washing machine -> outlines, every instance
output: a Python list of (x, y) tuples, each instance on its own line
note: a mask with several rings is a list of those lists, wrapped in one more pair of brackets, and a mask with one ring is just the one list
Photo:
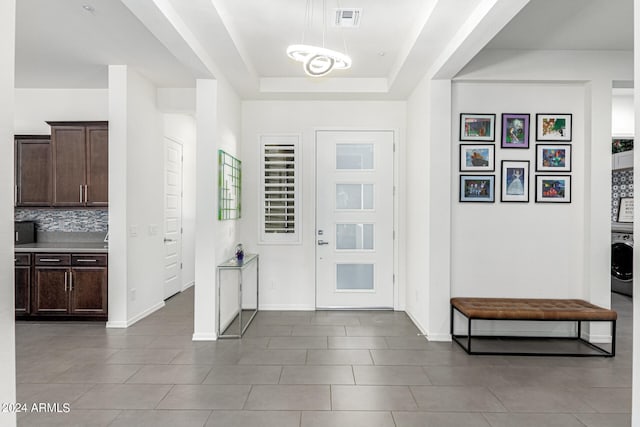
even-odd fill
[(629, 296), (633, 295), (633, 224), (613, 223), (612, 228), (611, 259), (611, 287), (612, 291)]

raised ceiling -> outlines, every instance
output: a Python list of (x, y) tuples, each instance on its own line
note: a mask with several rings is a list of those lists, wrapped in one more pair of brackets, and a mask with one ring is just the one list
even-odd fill
[[(424, 75), (451, 77), (482, 49), (633, 50), (633, 0), (343, 0), (326, 0), (327, 20), (325, 46), (342, 51), (345, 45), (354, 62), (352, 69), (333, 72), (328, 79), (315, 80), (305, 77), (301, 66), (285, 57), (287, 44), (302, 42), (306, 0), (18, 0), (17, 5), (16, 48), (16, 87), (86, 88), (108, 87), (107, 65), (129, 64), (160, 87), (194, 87), (195, 78), (224, 76), (243, 98), (336, 98), (405, 99)], [(362, 8), (361, 25), (356, 29), (336, 29), (329, 21), (335, 7)], [(321, 43), (321, 0), (314, 3), (314, 25), (305, 31), (305, 42)]]

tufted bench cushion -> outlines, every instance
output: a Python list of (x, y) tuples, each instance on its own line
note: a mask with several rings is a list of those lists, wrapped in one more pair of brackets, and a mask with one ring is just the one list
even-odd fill
[(612, 321), (617, 319), (616, 311), (600, 307), (579, 299), (539, 299), (517, 298), (459, 298), (451, 298), (451, 305), (468, 318), (492, 320), (531, 320), (586, 321)]

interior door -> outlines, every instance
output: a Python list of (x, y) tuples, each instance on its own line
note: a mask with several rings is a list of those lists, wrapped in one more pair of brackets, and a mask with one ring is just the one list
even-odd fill
[(316, 307), (321, 308), (393, 308), (394, 288), (393, 277), (393, 231), (394, 197), (393, 193), (394, 135), (392, 131), (317, 131), (316, 139)]
[(165, 299), (181, 291), (182, 283), (181, 273), (182, 265), (182, 195), (182, 145), (168, 138), (165, 138), (165, 185), (164, 208), (165, 215), (164, 224), (165, 268), (164, 295)]

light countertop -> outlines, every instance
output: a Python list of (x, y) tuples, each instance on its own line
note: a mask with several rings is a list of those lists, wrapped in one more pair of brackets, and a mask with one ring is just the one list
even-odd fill
[(15, 252), (31, 252), (70, 253), (108, 253), (108, 244), (103, 242), (38, 242), (36, 243), (24, 244), (15, 246)]

